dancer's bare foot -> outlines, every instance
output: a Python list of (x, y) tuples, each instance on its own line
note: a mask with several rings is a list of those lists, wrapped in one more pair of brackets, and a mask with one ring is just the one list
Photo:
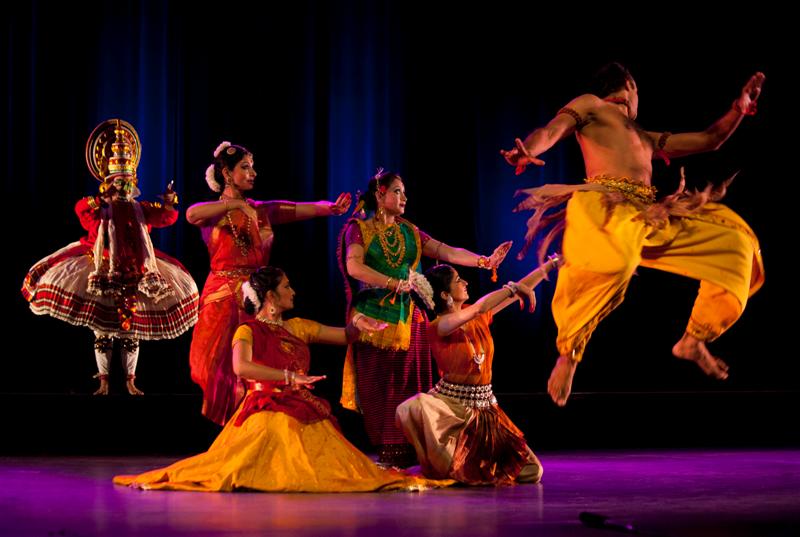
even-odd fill
[(672, 350), (673, 355), (679, 358), (693, 361), (709, 376), (722, 380), (727, 379), (728, 375), (728, 365), (722, 360), (712, 355), (708, 350), (704, 342), (687, 333), (685, 333), (681, 340), (675, 344)]
[(564, 406), (571, 392), (571, 388), (572, 382), (577, 365), (577, 362), (566, 356), (563, 355), (558, 358), (557, 362), (552, 371), (548, 383), (548, 392), (555, 403), (559, 406)]
[(126, 384), (128, 392), (131, 395), (140, 396), (145, 394), (134, 385), (135, 376), (129, 376), (127, 380), (127, 384)]
[(109, 395), (109, 389), (108, 382), (107, 378), (99, 377), (99, 384), (100, 382), (99, 388), (92, 395)]

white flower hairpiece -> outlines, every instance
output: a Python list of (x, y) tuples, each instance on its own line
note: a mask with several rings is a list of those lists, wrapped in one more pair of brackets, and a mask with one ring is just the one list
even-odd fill
[(231, 146), (232, 144), (228, 141), (223, 141), (215, 150), (213, 154), (214, 158), (218, 158), (222, 151)]
[(212, 164), (207, 167), (205, 174), (205, 179), (210, 189), (215, 192), (221, 192), (222, 188), (219, 182), (216, 181), (215, 174), (215, 166), (216, 165)]
[(376, 173), (373, 177), (374, 179), (378, 180), (383, 173), (384, 173), (384, 168), (382, 167), (378, 167)]
[(432, 287), (426, 277), (422, 274), (413, 270), (410, 270), (408, 279), (412, 289), (423, 301), (429, 310), (434, 310), (433, 291)]
[(256, 292), (253, 288), (249, 281), (243, 284), (241, 289), (244, 297), (248, 300), (254, 305), (256, 312), (260, 311), (262, 304), (258, 297)]

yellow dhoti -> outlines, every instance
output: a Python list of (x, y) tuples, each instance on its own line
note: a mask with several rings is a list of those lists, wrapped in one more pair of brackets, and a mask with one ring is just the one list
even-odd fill
[(559, 330), (557, 344), (560, 353), (579, 361), (594, 329), (603, 318), (622, 302), (629, 280), (638, 266), (658, 269), (700, 280), (699, 291), (686, 331), (701, 340), (714, 340), (739, 318), (750, 296), (760, 288), (764, 281), (763, 265), (757, 238), (742, 218), (721, 203), (707, 203), (694, 214), (683, 216), (670, 216), (661, 228), (648, 224), (642, 214), (641, 208), (628, 201), (610, 200), (603, 191), (575, 191), (568, 203), (562, 251), (567, 262), (560, 270), (553, 300), (553, 314)]

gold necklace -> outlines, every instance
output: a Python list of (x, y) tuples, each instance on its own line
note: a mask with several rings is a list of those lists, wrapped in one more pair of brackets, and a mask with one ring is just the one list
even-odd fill
[[(243, 210), (242, 213), (245, 219), (244, 233), (242, 233), (242, 229), (234, 224), (231, 215), (231, 209), (226, 212), (226, 220), (233, 236), (234, 242), (239, 249), (244, 258), (248, 255), (250, 243), (249, 231), (251, 220)], [(221, 200), (232, 199), (242, 199), (240, 198), (234, 198), (223, 194), (219, 199)]]
[(397, 268), (403, 263), (406, 251), (405, 238), (399, 225), (395, 222), (381, 229), (380, 223), (376, 220), (375, 224), (380, 245), (383, 251), (384, 257), (390, 267)]
[(270, 325), (282, 327), (284, 323), (283, 319), (269, 319), (265, 317), (260, 316), (256, 316), (256, 320), (257, 320), (265, 324)]

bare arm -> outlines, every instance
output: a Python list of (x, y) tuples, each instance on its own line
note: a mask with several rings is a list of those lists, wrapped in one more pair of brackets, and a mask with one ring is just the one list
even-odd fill
[[(389, 290), (398, 290), (398, 292), (407, 292), (409, 288), (406, 281), (406, 285), (401, 284), (406, 280), (400, 280), (400, 282), (395, 278), (389, 277), (365, 264), (364, 259), (364, 247), (357, 243), (352, 243), (347, 247), (346, 260), (345, 264), (348, 275), (356, 279), (372, 286)], [(399, 284), (401, 288), (397, 288)]]
[(474, 267), (478, 267), (488, 269), (494, 268), (500, 265), (510, 249), (512, 242), (508, 241), (503, 243), (496, 248), (492, 255), (487, 257), (479, 255), (465, 249), (452, 247), (447, 245), (440, 241), (432, 238), (425, 243), (422, 251), (423, 255), (449, 263), (463, 266)]
[[(528, 289), (533, 290), (540, 282), (546, 278), (547, 273), (561, 265), (563, 261), (560, 255), (551, 255), (546, 262), (532, 271), (527, 275), (518, 281), (517, 285), (522, 292), (527, 292)], [(493, 308), (493, 313), (495, 314), (501, 311), (513, 303), (522, 299), (518, 292), (517, 296), (512, 295)], [(532, 313), (535, 307), (535, 298), (529, 298), (533, 307), (529, 309)]]
[(553, 255), (542, 265), (515, 283), (511, 282), (502, 288), (485, 295), (473, 304), (453, 313), (445, 315), (440, 319), (436, 332), (441, 336), (448, 335), (467, 322), (490, 310), (494, 313), (501, 311), (512, 303), (527, 297), (530, 304), (529, 311), (534, 312), (536, 303), (533, 288), (544, 279), (547, 273), (561, 264), (562, 260), (559, 255)]
[(340, 194), (335, 202), (324, 200), (316, 202), (300, 202), (296, 203), (296, 209), (295, 216), (296, 220), (303, 220), (318, 217), (338, 215), (344, 214), (350, 206), (352, 198), (350, 192), (346, 192)]
[(277, 369), (252, 362), (252, 344), (244, 339), (239, 339), (233, 342), (233, 370), (236, 375), (243, 378), (265, 381), (278, 381), (286, 379), (283, 369)]
[(755, 105), (760, 94), (765, 77), (763, 73), (757, 72), (748, 81), (742, 89), (740, 96), (734, 101), (732, 107), (720, 118), (705, 130), (700, 132), (682, 133), (676, 134), (648, 132), (657, 150), (661, 150), (669, 157), (678, 157), (698, 153), (717, 150), (733, 133), (737, 129), (745, 115), (754, 113)]
[(257, 219), (257, 214), (248, 200), (224, 198), (218, 201), (203, 202), (194, 204), (187, 209), (186, 214), (186, 218), (189, 223), (198, 226), (205, 226), (210, 224), (215, 220), (225, 214), (230, 210), (237, 209), (243, 210), (251, 219)]
[(452, 247), (442, 242), (435, 239), (430, 239), (424, 246), (422, 252), (425, 256), (437, 259), (444, 262), (463, 266), (476, 267), (481, 256), (466, 249)]
[(445, 336), (451, 333), (467, 322), (496, 307), (503, 302), (509, 299), (509, 290), (504, 287), (495, 291), (486, 294), (473, 304), (462, 308), (458, 311), (448, 314), (443, 315), (439, 321), (437, 327), (437, 333), (441, 336)]
[(354, 341), (358, 338), (359, 332), (363, 331), (373, 333), (384, 329), (388, 326), (387, 323), (381, 322), (374, 319), (363, 314), (357, 313), (351, 322), (344, 328), (321, 325), (320, 330), (317, 336), (317, 342), (321, 343), (339, 345), (345, 345)]
[(288, 384), (291, 388), (298, 386), (303, 386), (307, 388), (313, 388), (313, 384), (326, 378), (326, 376), (315, 376), (299, 374), (293, 371), (286, 371), (258, 364), (252, 361), (252, 344), (246, 340), (238, 339), (233, 342), (233, 370), (236, 375), (242, 378), (259, 381), (289, 381)]
[(524, 140), (515, 139), (515, 147), (510, 150), (500, 150), (501, 154), (509, 164), (515, 166), (518, 176), (529, 163), (541, 166), (546, 163), (537, 157), (552, 147), (559, 141), (575, 131), (578, 126), (579, 118), (586, 118), (591, 107), (595, 105), (598, 97), (586, 94), (572, 100), (563, 110), (568, 109), (577, 114), (578, 118), (566, 113), (559, 113), (545, 126), (533, 131)]

